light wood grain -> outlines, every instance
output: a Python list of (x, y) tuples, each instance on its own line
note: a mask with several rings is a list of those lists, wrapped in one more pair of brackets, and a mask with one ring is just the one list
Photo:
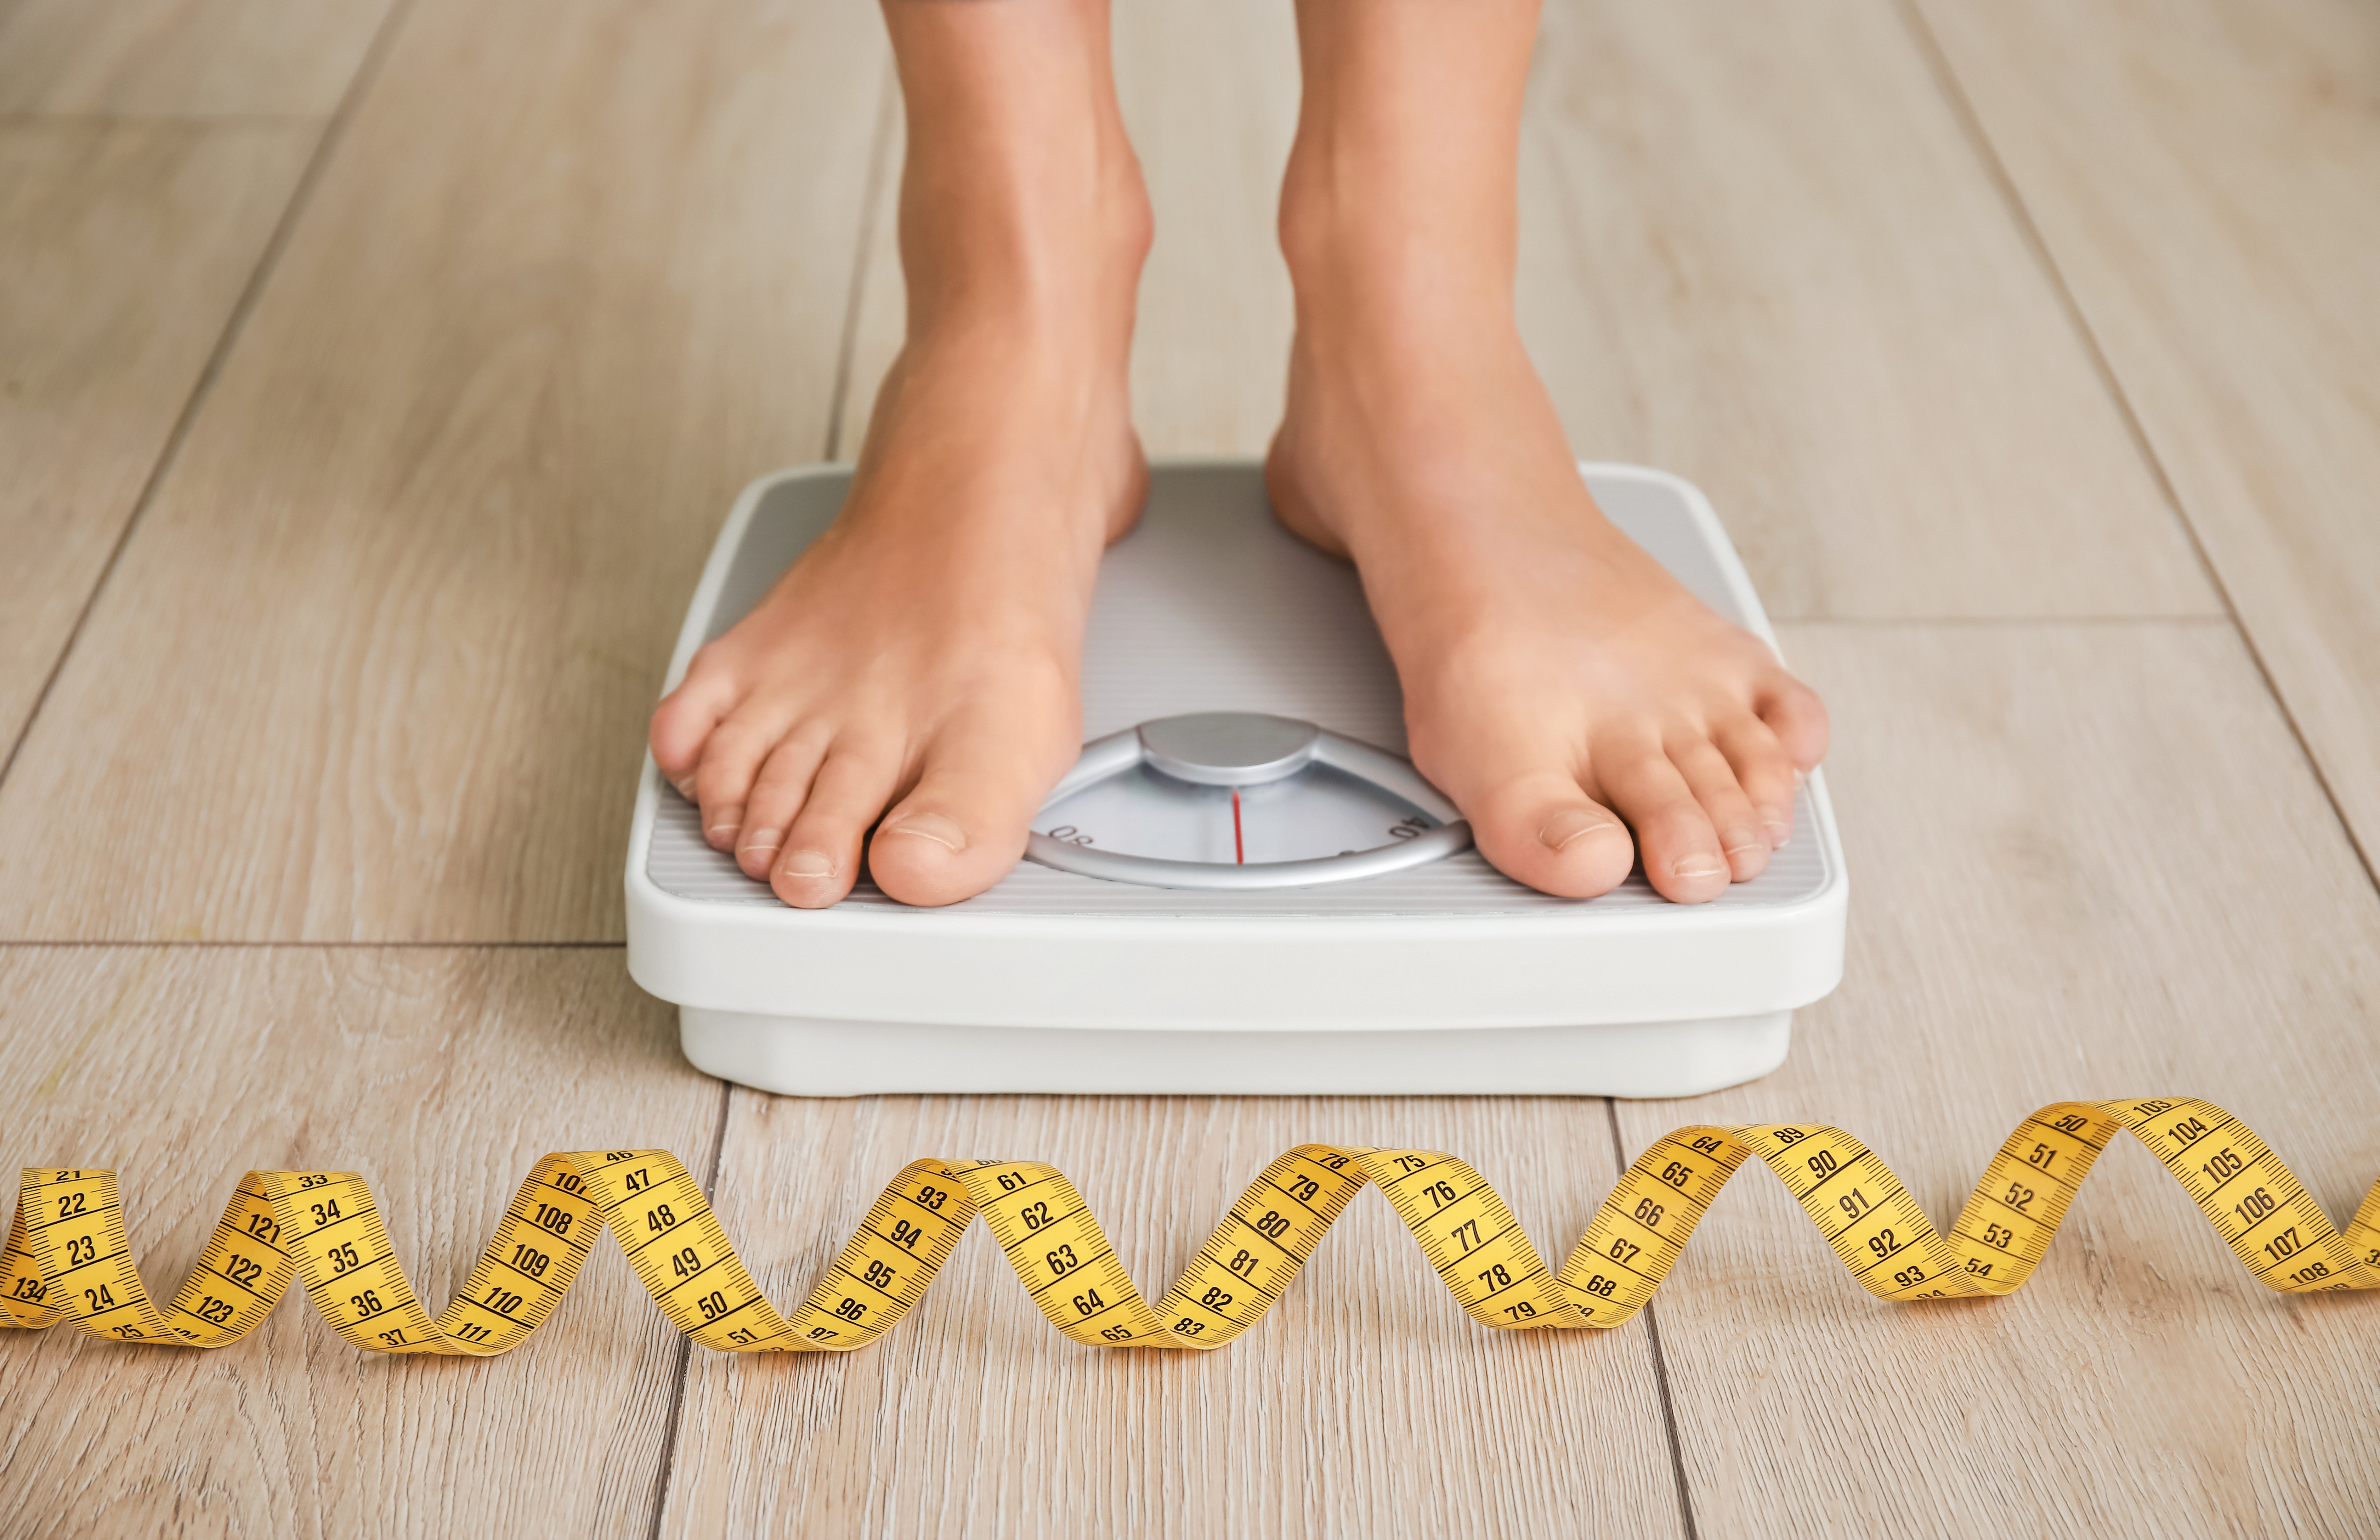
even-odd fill
[(632, 781), (672, 639), (711, 535), (743, 481), (821, 450), (883, 49), (880, 23), (862, 8), (800, 4), (504, 5), (425, 0), (410, 13), (208, 403), (0, 795), (0, 934), (36, 937), (568, 940), (615, 938)]
[(219, 127), (80, 124), (0, 125), (0, 758), (18, 735), (277, 220), (316, 137), (311, 126)]
[[(1682, 1522), (1645, 1332), (1504, 1334), (1463, 1317), (1383, 1199), (1366, 1193), (1342, 1216), (1308, 1268), (1258, 1328), (1216, 1353), (1097, 1352), (1050, 1331), (987, 1235), (971, 1234), (915, 1316), (872, 1350), (832, 1362), (697, 1359), (688, 1381), (664, 1534), (1106, 1535), (1676, 1534)], [(805, 1292), (880, 1186), (911, 1157), (997, 1151), (1053, 1160), (1077, 1182), (1144, 1290), (1161, 1291), (1267, 1159), (1306, 1139), (1423, 1146), (1462, 1151), (1505, 1194), (1544, 1251), (1564, 1255), (1617, 1172), (1604, 1104), (1591, 1099), (1390, 1100), (946, 1097), (826, 1102), (735, 1093), (719, 1182), (722, 1217), (775, 1296)]]
[[(1293, 320), (1291, 290), (1274, 236), (1278, 189), (1297, 114), (1298, 67), (1292, 11), (1261, 0), (1223, 0), (1196, 6), (1124, 3), (1112, 8), (1118, 91), (1157, 216), (1156, 240), (1143, 274), (1131, 376), (1135, 424), (1150, 455), (1261, 454), (1280, 418)], [(882, 186), (875, 201), (855, 326), (840, 453), (856, 455), (877, 390), (903, 339), (905, 297), (895, 235), (897, 181), (904, 145), (894, 86)]]
[[(133, 1251), (152, 1291), (177, 1287), (242, 1172), (253, 1167), (355, 1169), (370, 1178), (412, 1282), (434, 1310), (459, 1286), (529, 1165), (552, 1148), (664, 1146), (703, 1169), (722, 1111), (719, 1088), (679, 1059), (666, 1013), (626, 983), (617, 951), (0, 948), (0, 997), (14, 1053), (0, 1108), (9, 1163), (111, 1164), (120, 1168)], [(521, 1350), (491, 1361), (371, 1358), (337, 1339), (297, 1292), (248, 1340), (212, 1352), (110, 1345), (70, 1331), (0, 1334), (0, 1532), (19, 1535), (202, 1533), (262, 1535), (648, 1534), (658, 1498), (667, 1421), (686, 1347), (606, 1240), (554, 1318)]]
[(1523, 326), (1582, 456), (1650, 462), (1690, 478), (1712, 494), (1774, 616), (2033, 616), (2216, 612), (2210, 588), (2045, 273), (1894, 10), (1855, 0), (1814, 5), (1694, 0), (1676, 6), (1551, 6), (1544, 21), (1524, 150)]
[(1143, 276), (1132, 372), (1135, 421), (1150, 454), (1261, 454), (1280, 418), (1293, 319), (1292, 293), (1275, 236), (1279, 188), (1298, 113), (1299, 69), (1293, 8), (1257, 0), (1184, 6), (1141, 0), (1114, 7), (1118, 91), (1156, 210), (1158, 236)]
[(841, 379), (826, 455), (834, 460), (856, 461), (871, 418), (876, 396), (903, 344), (905, 332), (905, 286), (900, 264), (897, 224), (899, 186), (905, 147), (904, 97), (888, 55), (876, 110), (859, 247), (856, 251), (840, 366)]
[(2369, 855), (2380, 855), (2380, 114), (2375, 108), (2380, 12), (2348, 0), (2164, 0), (2114, 5), (1926, 6), (1924, 12), (2129, 397), (2239, 613)]
[[(1691, 1102), (1621, 1104), (1629, 1153), (1684, 1122), (1829, 1121), (1869, 1143), (1947, 1224), (2000, 1141), (2033, 1110), (2058, 1097), (2185, 1094), (2213, 1098), (2257, 1128), (2340, 1219), (2380, 1170), (2380, 908), (2244, 651), (2228, 625), (1791, 628), (1786, 646), (1830, 701), (1839, 736), (1829, 772), (1855, 888), (1849, 973), (1836, 995), (1800, 1015), (1792, 1058), (1758, 1085)], [(2095, 1535), (2362, 1533), (2380, 1505), (2380, 1462), (2369, 1436), (2370, 1385), (2380, 1367), (2380, 1297), (2281, 1298), (2253, 1282), (2147, 1151), (2121, 1138), (2091, 1176), (2039, 1274), (2018, 1294), (1999, 1302), (1887, 1306), (1859, 1290), (1767, 1171), (1744, 1170), (1698, 1231), (1660, 1299), (1662, 1336), (1697, 1519), (1704, 1535), (1961, 1533)]]
[(388, 0), (16, 0), (0, 9), (0, 112), (154, 116), (278, 115), (319, 118), (335, 110), (387, 7)]

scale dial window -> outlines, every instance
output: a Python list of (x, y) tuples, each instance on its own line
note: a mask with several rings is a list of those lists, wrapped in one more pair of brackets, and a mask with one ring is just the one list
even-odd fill
[(1026, 854), (1038, 863), (1100, 879), (1172, 888), (1254, 891), (1354, 880), (1421, 866), (1470, 847), (1469, 827), (1407, 760), (1301, 721), (1256, 713), (1208, 712), (1159, 719), (1090, 744), (1036, 818)]
[(1422, 835), (1443, 825), (1439, 819), (1382, 788), (1318, 764), (1284, 780), (1241, 788), (1192, 784), (1142, 764), (1081, 790), (1046, 808), (1035, 823), (1036, 831), (1060, 843), (1166, 861), (1259, 865), (1350, 855)]

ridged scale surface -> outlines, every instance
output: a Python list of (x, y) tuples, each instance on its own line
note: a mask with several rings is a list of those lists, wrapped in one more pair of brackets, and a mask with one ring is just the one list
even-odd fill
[[(1295, 540), (1272, 519), (1255, 469), (1222, 466), (1160, 468), (1141, 526), (1107, 553), (1087, 635), (1083, 683), (1086, 737), (1096, 738), (1159, 717), (1198, 710), (1242, 709), (1297, 717), (1402, 755), (1406, 750), (1401, 691), (1353, 569)], [(1552, 912), (1618, 913), (1664, 905), (1639, 871), (1615, 891), (1590, 901), (1553, 898), (1509, 879), (1472, 851), (1422, 868), (1366, 880), (1263, 893), (1190, 892), (1099, 881), (1025, 862), (987, 893), (942, 910), (918, 911), (894, 903), (863, 878), (844, 903), (914, 915), (1297, 917), (1483, 916)], [(715, 637), (747, 612), (783, 568), (833, 517), (844, 490), (839, 477), (781, 485), (764, 499), (744, 538), (707, 631)], [(1605, 511), (1712, 608), (1742, 624), (1757, 624), (1741, 611), (1684, 507), (1658, 485), (1622, 480), (1595, 487)], [(667, 789), (661, 790), (646, 871), (662, 891), (699, 903), (776, 905), (775, 898), (703, 841), (696, 808)], [(1755, 880), (1732, 886), (1711, 907), (1773, 907), (1804, 901), (1824, 889), (1830, 872), (1807, 792), (1797, 794), (1796, 837)]]

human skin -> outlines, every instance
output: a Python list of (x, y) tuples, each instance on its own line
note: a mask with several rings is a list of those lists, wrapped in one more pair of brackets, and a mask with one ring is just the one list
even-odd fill
[[(1463, 811), (1487, 858), (1521, 882), (1567, 897), (1607, 891), (1636, 864), (1667, 898), (1700, 903), (1756, 874), (1791, 833), (1792, 785), (1826, 751), (1825, 709), (1759, 640), (1711, 613), (1602, 516), (1585, 488), (1513, 319), (1518, 139), (1536, 0), (1301, 0), (1297, 15), (1305, 95), (1281, 200), (1281, 239), (1298, 297), (1286, 410), (1265, 468), (1274, 508), (1290, 530), (1355, 564), (1402, 681), (1414, 761)], [(1021, 856), (1030, 818), (1079, 749), (1078, 658), (1100, 550), (1130, 528), (1148, 488), (1127, 397), (1133, 306), (1152, 214), (1114, 96), (1105, 0), (886, 0), (909, 121), (899, 220), (909, 330), (880, 393), (844, 511), (747, 617), (701, 651), (651, 723), (655, 762), (701, 808), (707, 837), (795, 906), (823, 907), (847, 893), (861, 867), (894, 899), (940, 905), (982, 891)]]

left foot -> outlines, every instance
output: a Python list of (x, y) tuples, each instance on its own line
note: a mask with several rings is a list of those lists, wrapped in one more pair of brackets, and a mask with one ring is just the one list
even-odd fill
[(1623, 881), (1639, 853), (1650, 884), (1673, 902), (1700, 903), (1759, 874), (1791, 833), (1795, 775), (1816, 766), (1828, 745), (1826, 710), (1761, 640), (1714, 614), (1599, 513), (1578, 472), (1553, 406), (1520, 342), (1505, 280), (1492, 269), (1466, 283), (1457, 262), (1415, 260), (1418, 243), (1388, 231), (1338, 232), (1284, 225), (1299, 297), (1287, 409), (1266, 467), (1272, 504), (1293, 532), (1354, 563), (1400, 674), (1415, 764), (1462, 808), (1486, 857), (1511, 877), (1549, 893), (1587, 898)]

